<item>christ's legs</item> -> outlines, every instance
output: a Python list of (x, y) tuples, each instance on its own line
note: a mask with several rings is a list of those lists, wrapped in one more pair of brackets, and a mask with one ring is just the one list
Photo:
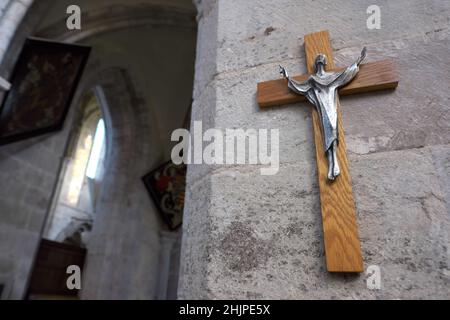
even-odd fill
[(336, 139), (333, 143), (333, 163), (334, 161), (333, 168), (333, 174), (335, 178), (340, 175), (340, 169), (336, 153), (337, 153), (338, 144)]
[(337, 141), (334, 141), (330, 148), (326, 153), (328, 161), (328, 179), (331, 180), (335, 180), (337, 176), (341, 175), (340, 174), (340, 170), (337, 157), (337, 149), (338, 145)]
[(328, 164), (328, 179), (330, 180), (334, 180), (335, 178), (333, 173), (334, 171), (333, 150), (332, 152), (333, 147), (332, 147), (325, 153), (327, 154)]

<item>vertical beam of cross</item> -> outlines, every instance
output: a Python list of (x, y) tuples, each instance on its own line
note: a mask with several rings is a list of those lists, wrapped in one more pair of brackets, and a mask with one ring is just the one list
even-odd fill
[[(352, 190), (352, 185), (349, 170), (341, 112), (339, 103), (338, 106), (339, 145), (337, 153), (341, 174), (333, 183), (327, 179), (328, 163), (324, 152), (320, 120), (317, 111), (313, 108), (312, 114), (316, 152), (317, 167), (321, 202), (327, 270), (331, 272), (363, 272), (363, 265), (356, 216), (356, 210)], [(305, 46), (307, 69), (310, 74), (314, 72), (314, 60), (319, 53), (325, 54), (328, 60), (327, 71), (335, 68), (333, 58), (332, 49), (327, 31), (305, 35)]]
[[(328, 165), (323, 146), (321, 127), (317, 111), (313, 109), (313, 122), (320, 193), (327, 267), (329, 272), (363, 272), (363, 266), (356, 219), (356, 210), (354, 202), (346, 152), (346, 147), (340, 107), (338, 103), (338, 118), (340, 141), (338, 148), (338, 158), (342, 174), (332, 183), (327, 179)], [(398, 87), (399, 79), (392, 60), (382, 60), (361, 65), (359, 72), (351, 83), (339, 90), (339, 95), (346, 95), (391, 89)], [(305, 101), (305, 96), (297, 94), (288, 88), (287, 79), (278, 79), (258, 83), (257, 98), (258, 103), (261, 108), (279, 106), (284, 104)], [(314, 70), (314, 60), (319, 53), (327, 54), (328, 60), (327, 70), (342, 71), (342, 69), (334, 69), (333, 55), (328, 32), (324, 31), (305, 36), (305, 42), (306, 60), (309, 74), (292, 77), (298, 81), (305, 81)]]

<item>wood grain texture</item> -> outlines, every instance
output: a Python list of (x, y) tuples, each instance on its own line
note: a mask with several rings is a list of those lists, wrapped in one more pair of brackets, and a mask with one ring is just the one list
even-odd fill
[[(361, 65), (359, 73), (351, 83), (339, 90), (339, 95), (342, 96), (365, 92), (376, 91), (380, 90), (393, 89), (398, 86), (398, 76), (394, 66), (393, 60), (389, 59)], [(258, 83), (257, 92), (257, 100), (260, 107), (268, 107), (306, 101), (305, 97), (294, 93), (288, 88), (286, 79), (279, 79)], [(298, 81), (303, 81), (307, 79), (309, 75), (294, 76), (293, 78)], [(340, 71), (345, 68), (338, 68), (333, 71)]]
[[(356, 216), (356, 210), (352, 190), (352, 185), (349, 171), (340, 105), (338, 104), (339, 145), (337, 154), (342, 174), (333, 182), (329, 182), (327, 178), (328, 164), (323, 146), (323, 142), (320, 119), (317, 112), (313, 107), (313, 122), (319, 184), (323, 225), (327, 268), (328, 272), (363, 272), (363, 265)], [(305, 36), (305, 47), (308, 72), (312, 74), (314, 67), (314, 60), (319, 53), (326, 54), (328, 61), (327, 70), (334, 69), (333, 55), (328, 32), (323, 31)]]

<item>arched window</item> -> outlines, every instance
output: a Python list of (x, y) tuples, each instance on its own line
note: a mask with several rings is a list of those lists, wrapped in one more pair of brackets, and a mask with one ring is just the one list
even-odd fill
[(105, 125), (103, 119), (99, 119), (96, 129), (95, 133), (94, 140), (90, 155), (86, 172), (86, 176), (91, 179), (95, 180), (97, 178), (97, 174), (100, 174), (101, 164), (104, 157), (105, 149)]
[(99, 102), (93, 92), (88, 92), (82, 101), (78, 114), (75, 118), (72, 130), (72, 136), (60, 175), (58, 188), (54, 198), (52, 208), (44, 237), (50, 240), (68, 243), (85, 247), (87, 235), (92, 226), (95, 208), (103, 176), (104, 166), (106, 131)]

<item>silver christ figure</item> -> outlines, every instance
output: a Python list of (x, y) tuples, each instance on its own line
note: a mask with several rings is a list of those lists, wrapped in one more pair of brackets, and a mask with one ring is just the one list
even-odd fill
[(280, 66), (280, 72), (288, 81), (288, 87), (297, 94), (304, 95), (316, 108), (321, 120), (321, 125), (324, 147), (328, 161), (328, 179), (333, 181), (340, 174), (340, 170), (336, 154), (339, 141), (337, 114), (337, 105), (339, 98), (338, 93), (338, 89), (344, 86), (353, 80), (359, 70), (359, 66), (366, 56), (366, 48), (364, 47), (358, 60), (341, 72), (328, 72), (324, 70), (327, 63), (326, 55), (320, 54), (316, 57), (314, 66), (315, 68), (314, 72), (305, 82), (298, 82), (291, 78), (284, 67)]

